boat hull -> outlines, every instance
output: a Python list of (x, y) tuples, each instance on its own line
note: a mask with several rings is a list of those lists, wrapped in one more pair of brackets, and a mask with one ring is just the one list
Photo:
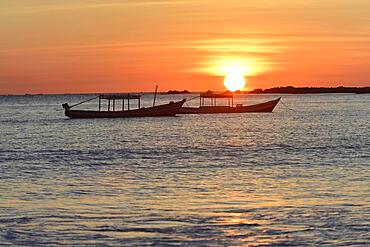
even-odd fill
[(213, 106), (191, 107), (182, 107), (180, 110), (179, 114), (208, 114), (229, 113), (243, 113), (264, 112), (272, 112), (276, 105), (277, 105), (281, 98), (278, 98), (278, 99), (270, 101), (263, 103), (247, 106), (238, 106), (234, 107), (226, 106)]
[(70, 118), (117, 118), (140, 117), (157, 117), (170, 116), (174, 116), (180, 112), (182, 105), (186, 102), (185, 98), (184, 100), (177, 102), (172, 102), (168, 104), (161, 105), (153, 107), (136, 109), (135, 110), (117, 111), (97, 111), (79, 110), (75, 110), (65, 109), (65, 115)]

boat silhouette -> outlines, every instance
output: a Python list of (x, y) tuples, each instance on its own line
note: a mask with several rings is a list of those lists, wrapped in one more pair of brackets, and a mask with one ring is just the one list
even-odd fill
[[(65, 111), (65, 115), (70, 118), (116, 118), (139, 117), (154, 117), (171, 116), (175, 116), (180, 110), (186, 99), (180, 100), (182, 101), (172, 102), (172, 101), (166, 104), (155, 106), (155, 100), (152, 107), (141, 107), (141, 95), (137, 94), (103, 94), (90, 99), (89, 99), (71, 106), (66, 103), (62, 105)], [(89, 101), (94, 99), (98, 99), (99, 101), (98, 110), (72, 110), (71, 108)], [(130, 109), (130, 100), (137, 100), (138, 108), (134, 109)], [(108, 106), (106, 110), (102, 110), (102, 106), (101, 104), (102, 100), (108, 100)], [(122, 101), (122, 107), (119, 109), (117, 109), (116, 104), (116, 100)], [(125, 101), (127, 101), (127, 106), (125, 109)]]
[[(234, 105), (234, 93), (228, 93), (216, 94), (209, 92), (202, 94), (200, 94), (199, 99), (200, 100), (199, 107), (181, 107), (179, 114), (206, 114), (229, 113), (241, 113), (264, 112), (272, 112), (273, 110), (280, 101), (281, 97), (277, 98), (277, 99), (262, 103), (252, 105), (244, 106), (242, 104), (238, 104)], [(216, 103), (219, 98), (228, 99), (228, 106), (218, 106)], [(205, 105), (205, 99), (209, 99), (212, 105)]]

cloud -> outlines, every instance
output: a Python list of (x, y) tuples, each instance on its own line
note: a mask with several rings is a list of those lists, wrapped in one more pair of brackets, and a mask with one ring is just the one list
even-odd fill
[(36, 5), (30, 6), (31, 5), (12, 6), (8, 6), (2, 7), (0, 2), (0, 12), (12, 14), (21, 13), (46, 12), (44, 11), (63, 11), (83, 9), (105, 8), (114, 7), (118, 7), (141, 6), (151, 6), (182, 5), (201, 2), (198, 0), (150, 0), (142, 1), (138, 1), (122, 2), (109, 2), (105, 1), (103, 2), (89, 3), (78, 1), (74, 3), (52, 4)]

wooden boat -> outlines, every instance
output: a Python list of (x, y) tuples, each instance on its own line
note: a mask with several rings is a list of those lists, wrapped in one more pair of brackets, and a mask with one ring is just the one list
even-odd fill
[[(116, 118), (139, 117), (153, 117), (170, 116), (174, 116), (179, 112), (181, 107), (185, 103), (186, 99), (176, 102), (171, 102), (167, 104), (155, 106), (151, 107), (146, 108), (140, 106), (140, 101), (141, 95), (135, 94), (118, 94), (114, 95), (101, 95), (74, 105), (70, 106), (66, 103), (62, 105), (65, 110), (65, 116), (72, 118)], [(99, 106), (97, 111), (85, 110), (71, 110), (72, 106), (73, 107), (97, 98), (99, 99)], [(138, 100), (137, 104), (138, 108), (136, 109), (130, 109), (130, 99), (136, 99)], [(108, 100), (108, 105), (107, 110), (102, 110), (101, 100)], [(119, 111), (116, 106), (116, 100), (122, 101)], [(125, 109), (125, 102), (127, 99), (127, 109)]]
[[(264, 112), (272, 112), (275, 107), (280, 101), (281, 97), (277, 98), (277, 99), (262, 103), (253, 105), (245, 106), (241, 104), (237, 104), (234, 106), (233, 94), (228, 93), (226, 94), (216, 94), (208, 93), (200, 95), (200, 107), (181, 107), (179, 114), (206, 114), (229, 113), (241, 113)], [(216, 98), (224, 98), (228, 99), (229, 105), (227, 106), (216, 106)], [(208, 99), (207, 98), (211, 100), (211, 105), (204, 105), (204, 99)]]

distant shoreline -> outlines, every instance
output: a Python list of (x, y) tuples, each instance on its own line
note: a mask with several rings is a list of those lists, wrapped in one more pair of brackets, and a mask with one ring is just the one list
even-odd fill
[(251, 91), (244, 93), (251, 94), (319, 94), (344, 93), (365, 94), (370, 94), (370, 87), (296, 87), (288, 86), (286, 87), (276, 87), (268, 89), (255, 89)]
[(162, 92), (161, 94), (190, 94), (191, 92), (187, 90), (177, 91), (179, 90), (170, 90), (166, 92)]
[[(255, 89), (251, 91), (236, 91), (235, 94), (349, 94), (370, 94), (370, 87), (299, 87), (287, 86), (285, 87), (277, 87), (266, 89)], [(14, 94), (0, 94), (0, 96), (32, 96), (55, 95), (91, 95), (106, 94), (110, 94), (109, 92), (102, 93), (93, 92), (89, 93), (36, 93)], [(183, 94), (198, 94), (203, 92), (196, 91), (192, 91), (184, 90), (180, 91), (176, 90), (170, 90), (166, 92), (157, 92), (162, 95)], [(148, 94), (152, 94), (155, 92), (119, 92), (121, 93), (135, 93)], [(224, 93), (221, 91), (213, 91), (216, 93)], [(111, 94), (117, 94), (118, 92), (111, 92)]]

